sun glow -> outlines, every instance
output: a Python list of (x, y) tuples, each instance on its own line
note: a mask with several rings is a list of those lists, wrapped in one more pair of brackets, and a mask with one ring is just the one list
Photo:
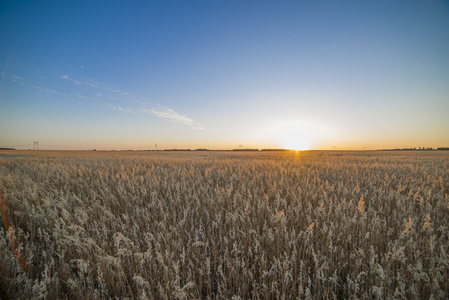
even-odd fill
[(279, 122), (275, 122), (264, 130), (262, 134), (258, 137), (273, 145), (272, 147), (281, 148), (291, 150), (306, 150), (319, 149), (332, 140), (332, 135), (327, 125), (320, 122), (305, 119), (299, 120), (284, 120)]
[(284, 149), (300, 151), (303, 150), (310, 150), (310, 147), (308, 142), (304, 140), (292, 140), (294, 141), (289, 141), (286, 143), (285, 143), (283, 147)]

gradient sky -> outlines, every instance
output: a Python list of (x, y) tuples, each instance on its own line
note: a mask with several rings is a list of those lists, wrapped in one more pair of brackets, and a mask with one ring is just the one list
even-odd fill
[(360, 149), (410, 147), (449, 147), (449, 2), (445, 1), (183, 1), (20, 1), (2, 0), (0, 4), (0, 147), (33, 148), (33, 141), (38, 141), (41, 149), (149, 149), (184, 148), (232, 149), (241, 146), (245, 148)]

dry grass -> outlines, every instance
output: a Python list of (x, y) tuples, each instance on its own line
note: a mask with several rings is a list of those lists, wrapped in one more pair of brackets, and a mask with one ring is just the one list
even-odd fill
[(449, 152), (291, 152), (285, 153), (185, 152), (15, 152), (0, 152), (0, 187), (4, 212), (9, 228), (0, 232), (0, 297), (23, 299), (193, 299), (197, 298), (242, 299), (324, 299), (375, 298), (443, 299), (449, 297)]

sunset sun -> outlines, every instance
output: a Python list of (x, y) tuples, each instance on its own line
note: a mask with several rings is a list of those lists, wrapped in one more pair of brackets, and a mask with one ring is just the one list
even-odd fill
[(277, 147), (290, 150), (308, 150), (315, 149), (331, 139), (332, 134), (325, 125), (321, 124), (317, 121), (307, 120), (298, 120), (292, 119), (275, 123), (266, 129), (266, 131), (263, 137), (270, 141)]
[(294, 150), (298, 151), (305, 150), (310, 150), (310, 147), (308, 142), (304, 139), (300, 139), (292, 138), (292, 140), (288, 141), (284, 144), (286, 146), (282, 147), (289, 150)]
[(310, 150), (311, 146), (310, 143), (311, 137), (310, 139), (309, 134), (306, 129), (294, 127), (293, 127), (286, 130), (284, 135), (283, 138), (283, 147), (284, 149), (295, 150)]

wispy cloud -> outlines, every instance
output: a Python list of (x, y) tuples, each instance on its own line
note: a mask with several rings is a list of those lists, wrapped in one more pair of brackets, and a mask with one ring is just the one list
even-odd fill
[(141, 109), (142, 112), (161, 118), (166, 119), (186, 125), (191, 127), (195, 129), (203, 130), (204, 128), (201, 124), (183, 115), (180, 115), (170, 108), (159, 105), (155, 108), (149, 108), (145, 109), (145, 108)]
[(108, 105), (109, 106), (115, 111), (119, 111), (127, 113), (134, 113), (134, 111), (130, 109), (125, 108), (119, 105), (115, 105), (103, 102), (103, 103)]
[(117, 108), (118, 110), (123, 112), (130, 113), (131, 111), (131, 110), (118, 106)]
[(9, 74), (8, 73), (7, 78), (11, 80), (17, 84), (22, 87), (35, 89), (40, 92), (48, 94), (58, 94), (64, 96), (63, 92), (58, 91), (52, 87), (40, 81), (33, 80), (29, 80), (23, 77), (15, 75), (11, 75)]
[(68, 75), (63, 75), (60, 77), (66, 80), (68, 80), (78, 85), (90, 85), (89, 82), (82, 82), (78, 80), (72, 78)]
[[(185, 125), (194, 129), (203, 130), (204, 128), (201, 124), (186, 116), (178, 113), (172, 109), (159, 104), (151, 104), (146, 101), (134, 100), (129, 99), (131, 92), (125, 91), (111, 87), (106, 87), (101, 83), (91, 79), (82, 81), (73, 78), (69, 75), (65, 74), (59, 77), (73, 83), (77, 86), (84, 86), (88, 89), (81, 90), (77, 88), (72, 91), (67, 91), (63, 89), (58, 90), (51, 88), (46, 84), (39, 81), (31, 81), (19, 76), (7, 75), (13, 81), (24, 87), (30, 87), (42, 92), (60, 95), (66, 97), (70, 96), (85, 100), (92, 98), (112, 108), (113, 110), (125, 113), (142, 113)], [(125, 101), (129, 104), (125, 106), (112, 103), (116, 99), (120, 99), (119, 103)], [(4, 74), (0, 71), (0, 75)]]
[(127, 113), (143, 113), (163, 119), (166, 119), (173, 122), (182, 124), (198, 130), (204, 130), (205, 128), (199, 123), (188, 117), (184, 115), (181, 115), (174, 111), (173, 109), (160, 105), (151, 106), (144, 102), (140, 101), (135, 101), (138, 103), (138, 107), (124, 107), (120, 105), (115, 104), (111, 104), (103, 102), (111, 107), (115, 111), (119, 111)]

